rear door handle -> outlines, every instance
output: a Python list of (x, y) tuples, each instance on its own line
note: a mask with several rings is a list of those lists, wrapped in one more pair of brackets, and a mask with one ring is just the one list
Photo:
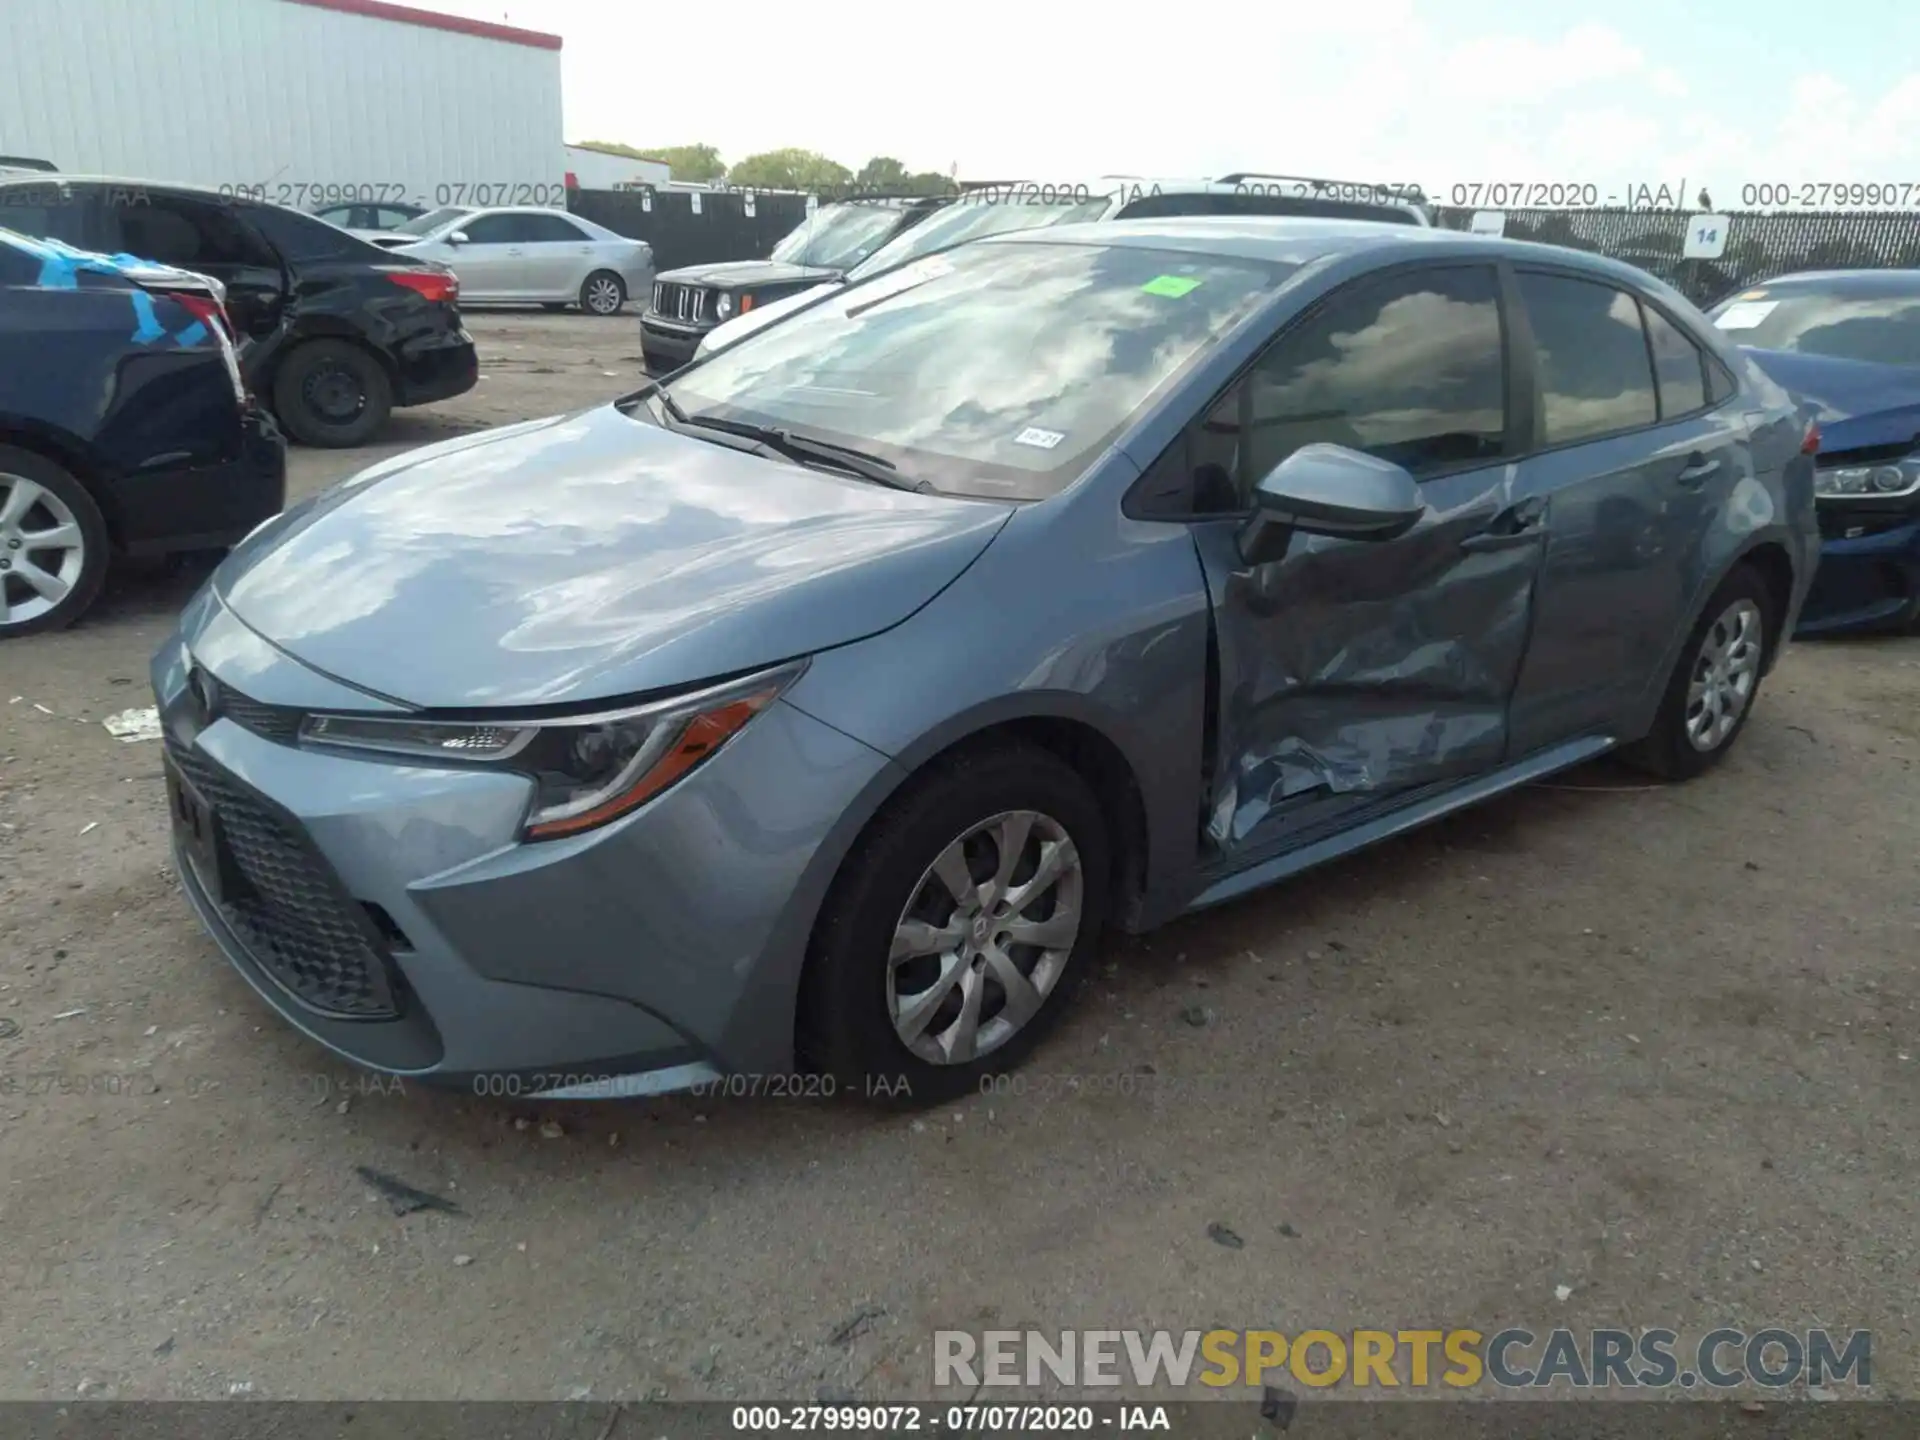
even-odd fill
[(1534, 543), (1546, 532), (1547, 505), (1543, 497), (1533, 496), (1520, 501), (1500, 511), (1483, 530), (1464, 537), (1459, 543), (1459, 548), (1466, 553), (1495, 552)]
[(1679, 471), (1676, 477), (1677, 482), (1690, 488), (1698, 487), (1721, 469), (1721, 461), (1717, 459), (1708, 459), (1698, 451), (1690, 455), (1684, 468)]

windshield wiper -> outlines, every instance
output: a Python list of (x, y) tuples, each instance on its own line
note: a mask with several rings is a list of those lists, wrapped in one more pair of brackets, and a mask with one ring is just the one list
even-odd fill
[(880, 456), (854, 448), (797, 434), (782, 427), (757, 425), (747, 422), (700, 416), (684, 421), (691, 426), (706, 427), (758, 441), (793, 458), (808, 459), (838, 467), (866, 479), (901, 490), (919, 492), (923, 487), (901, 476), (896, 465)]

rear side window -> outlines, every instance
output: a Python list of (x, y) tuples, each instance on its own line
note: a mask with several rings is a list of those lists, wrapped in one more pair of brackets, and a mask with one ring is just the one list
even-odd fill
[(1535, 272), (1522, 272), (1516, 277), (1536, 344), (1544, 443), (1553, 446), (1648, 426), (1658, 421), (1653, 372), (1637, 299), (1607, 284)]
[(312, 217), (286, 208), (269, 205), (236, 206), (236, 212), (289, 261), (367, 260), (369, 247), (355, 237)]
[(564, 217), (556, 215), (524, 215), (519, 218), (525, 241), (539, 243), (582, 243), (590, 238), (580, 227)]
[(63, 184), (48, 182), (31, 182), (21, 185), (0, 187), (0, 227), (37, 239), (56, 239), (75, 246), (88, 247), (90, 242), (86, 221), (88, 202), (83, 193)]
[(1663, 315), (1650, 307), (1643, 307), (1658, 388), (1661, 418), (1665, 419), (1688, 414), (1705, 406), (1707, 402), (1706, 360), (1700, 349)]

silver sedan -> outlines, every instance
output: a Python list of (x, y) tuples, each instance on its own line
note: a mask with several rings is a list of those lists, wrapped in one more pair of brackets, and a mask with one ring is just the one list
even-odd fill
[(631, 294), (650, 294), (654, 271), (651, 246), (564, 211), (534, 206), (463, 211), (412, 243), (394, 248), (394, 253), (433, 260), (451, 266), (459, 278), (462, 303), (541, 303), (555, 309), (572, 303), (591, 315), (618, 315)]

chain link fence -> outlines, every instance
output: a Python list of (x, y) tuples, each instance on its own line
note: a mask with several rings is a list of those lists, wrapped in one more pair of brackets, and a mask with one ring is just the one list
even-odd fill
[[(1559, 245), (1606, 255), (1649, 271), (1705, 307), (1732, 292), (1783, 273), (1811, 269), (1854, 268), (1920, 268), (1920, 213), (1888, 210), (1727, 212), (1729, 231), (1724, 253), (1712, 260), (1682, 258), (1683, 238), (1695, 210), (1599, 208), (1587, 210), (1506, 210), (1506, 237)], [(1435, 211), (1436, 223), (1448, 229), (1468, 230), (1475, 210), (1442, 206)]]

